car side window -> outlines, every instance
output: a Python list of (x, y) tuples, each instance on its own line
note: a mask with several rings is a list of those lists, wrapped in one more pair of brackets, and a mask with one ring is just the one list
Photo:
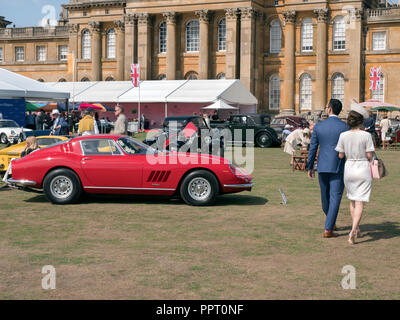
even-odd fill
[(247, 120), (247, 125), (249, 125), (254, 126), (255, 124), (254, 120), (252, 118), (248, 117)]
[(232, 123), (236, 124), (240, 124), (240, 117), (233, 117), (232, 119)]
[(104, 139), (100, 139), (98, 140), (85, 140), (81, 141), (82, 149), (84, 150), (82, 150), (85, 155), (120, 155), (121, 153), (112, 140)]

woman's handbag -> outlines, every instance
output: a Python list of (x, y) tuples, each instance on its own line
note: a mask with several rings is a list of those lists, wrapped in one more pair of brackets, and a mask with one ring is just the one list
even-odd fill
[(376, 154), (375, 154), (372, 161), (370, 163), (371, 174), (372, 178), (376, 179), (380, 179), (386, 176), (387, 175), (387, 171), (385, 166), (382, 160), (377, 158)]

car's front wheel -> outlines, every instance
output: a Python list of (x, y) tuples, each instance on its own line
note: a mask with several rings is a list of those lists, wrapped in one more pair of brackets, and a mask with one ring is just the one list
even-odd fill
[(215, 201), (219, 192), (219, 184), (216, 177), (208, 171), (204, 170), (196, 170), (187, 175), (181, 183), (180, 192), (182, 198), (187, 204), (195, 206), (205, 206), (213, 204)]
[(0, 136), (0, 143), (5, 144), (7, 144), (8, 140), (7, 135), (4, 133), (3, 132)]
[(273, 142), (271, 136), (266, 133), (260, 133), (256, 138), (256, 144), (257, 146), (262, 148), (266, 148), (271, 146)]
[(48, 174), (44, 180), (43, 184), (43, 188), (46, 196), (52, 203), (57, 204), (67, 204), (76, 203), (80, 198), (82, 194), (82, 188), (81, 183), (79, 178), (73, 171), (66, 169), (56, 169)]

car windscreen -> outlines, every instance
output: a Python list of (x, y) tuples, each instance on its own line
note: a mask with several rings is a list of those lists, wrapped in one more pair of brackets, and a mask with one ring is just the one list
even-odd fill
[(153, 153), (155, 150), (144, 144), (134, 139), (126, 137), (122, 137), (117, 140), (118, 145), (128, 154), (130, 155), (139, 154), (145, 154), (149, 152)]
[(175, 119), (177, 120), (173, 120), (165, 121), (163, 125), (165, 129), (172, 128), (170, 129), (174, 129), (176, 127), (178, 129), (182, 129), (186, 126), (187, 122), (187, 120), (185, 119)]
[(6, 120), (8, 121), (0, 121), (0, 128), (18, 127), (17, 128), (20, 126), (14, 121), (12, 120)]
[(38, 138), (37, 141), (38, 145), (41, 146), (48, 146), (53, 145), (62, 141), (65, 141), (55, 138)]

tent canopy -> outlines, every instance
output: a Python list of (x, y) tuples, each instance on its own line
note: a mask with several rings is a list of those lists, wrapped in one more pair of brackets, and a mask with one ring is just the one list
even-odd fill
[[(211, 103), (219, 100), (223, 100), (230, 104), (255, 106), (258, 102), (254, 96), (243, 84), (240, 80), (158, 80), (154, 81), (150, 80), (140, 82), (140, 101), (144, 103), (164, 103), (168, 102)], [(48, 83), (52, 86), (57, 89), (70, 92), (72, 97), (71, 100), (84, 102), (135, 103), (139, 102), (139, 88), (133, 88), (131, 81), (115, 82), (110, 81), (108, 82), (75, 82), (75, 84), (68, 82)]]
[(238, 110), (239, 108), (228, 105), (228, 104), (221, 100), (218, 100), (218, 101), (206, 107), (205, 107), (201, 109), (210, 110)]
[(42, 100), (57, 100), (68, 99), (70, 96), (69, 92), (63, 92), (56, 89), (53, 86), (44, 84), (35, 80), (29, 78), (12, 72), (5, 69), (0, 68), (0, 98), (20, 98)]

